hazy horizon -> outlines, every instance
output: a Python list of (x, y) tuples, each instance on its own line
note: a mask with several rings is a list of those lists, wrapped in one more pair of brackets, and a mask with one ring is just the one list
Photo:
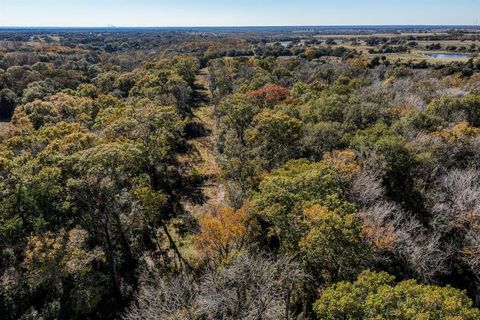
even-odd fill
[(480, 25), (476, 24), (350, 24), (338, 24), (336, 25), (176, 25), (154, 26), (144, 26), (140, 25), (136, 26), (109, 25), (103, 26), (77, 26), (47, 25), (43, 26), (39, 25), (20, 25), (16, 26), (6, 25), (0, 25), (0, 29), (110, 29), (108, 28), (117, 29), (180, 29), (225, 28), (311, 28), (361, 28), (370, 27), (374, 28), (379, 27), (387, 27), (385, 28), (394, 27), (465, 27), (480, 28)]
[(476, 25), (480, 20), (480, 0), (458, 0), (454, 1), (438, 0), (406, 0), (401, 3), (391, 0), (371, 0), (361, 1), (347, 0), (327, 1), (299, 0), (293, 3), (286, 0), (265, 0), (260, 3), (252, 0), (234, 1), (206, 0), (202, 1), (186, 0), (179, 3), (163, 0), (139, 0), (134, 2), (125, 0), (90, 0), (61, 2), (50, 0), (0, 0), (0, 27), (107, 27), (112, 25), (118, 27), (242, 27), (269, 26), (354, 26), (419, 25), (461, 26)]

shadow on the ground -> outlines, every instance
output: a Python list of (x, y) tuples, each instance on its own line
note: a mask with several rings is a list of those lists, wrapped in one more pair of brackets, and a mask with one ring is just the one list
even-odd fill
[[(208, 126), (208, 123), (204, 123), (205, 119), (195, 113), (197, 112), (192, 112), (192, 116), (186, 127), (186, 138), (188, 142), (182, 152), (183, 154), (188, 155), (187, 160), (191, 163), (185, 162), (183, 163), (186, 176), (188, 177), (181, 189), (181, 196), (188, 204), (190, 208), (207, 204), (210, 200), (209, 196), (205, 194), (205, 188), (210, 185), (215, 178), (215, 174), (213, 174), (207, 170), (204, 172), (200, 172), (204, 169), (202, 164), (207, 160), (203, 158), (205, 154), (210, 152), (209, 138), (213, 133), (213, 129)], [(193, 88), (191, 99), (192, 111), (196, 109), (201, 112), (200, 108), (205, 107), (209, 107), (211, 103), (210, 95), (206, 84), (202, 83), (201, 79), (197, 78)]]
[(186, 127), (186, 135), (187, 139), (195, 139), (205, 137), (211, 134), (212, 133), (210, 129), (206, 128), (205, 125), (200, 122), (196, 121), (191, 121), (193, 122), (188, 123)]
[(202, 84), (195, 83), (193, 88), (194, 90), (192, 97), (194, 108), (199, 107), (206, 104), (209, 104), (210, 102), (208, 91)]

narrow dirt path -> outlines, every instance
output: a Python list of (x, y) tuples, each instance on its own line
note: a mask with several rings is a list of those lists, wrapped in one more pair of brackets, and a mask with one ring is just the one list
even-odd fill
[(210, 93), (208, 89), (208, 70), (205, 68), (200, 70), (196, 78), (195, 85), (195, 97), (197, 106), (194, 110), (194, 117), (196, 125), (201, 133), (187, 142), (192, 151), (192, 156), (191, 160), (194, 168), (201, 177), (203, 177), (203, 181), (200, 185), (197, 193), (201, 195), (203, 201), (184, 203), (185, 209), (191, 213), (194, 217), (198, 217), (207, 212), (224, 204), (225, 198), (225, 191), (220, 179), (220, 170), (216, 161), (215, 152), (215, 140), (216, 130), (214, 114), (214, 108), (210, 101)]
[(0, 120), (0, 136), (6, 132), (7, 130), (8, 122), (1, 122)]

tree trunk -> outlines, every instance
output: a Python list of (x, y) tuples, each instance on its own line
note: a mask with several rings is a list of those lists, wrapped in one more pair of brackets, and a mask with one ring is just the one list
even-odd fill
[(167, 226), (164, 224), (162, 224), (163, 229), (169, 240), (170, 245), (173, 250), (178, 257), (181, 263), (185, 264), (190, 270), (194, 270), (193, 269), (188, 262), (188, 261), (185, 260), (179, 251), (177, 247), (173, 238), (169, 232)]

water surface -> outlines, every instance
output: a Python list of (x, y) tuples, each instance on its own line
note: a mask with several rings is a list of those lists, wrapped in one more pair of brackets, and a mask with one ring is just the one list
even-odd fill
[(429, 58), (440, 59), (463, 59), (468, 58), (471, 56), (468, 54), (464, 54), (446, 53), (434, 53), (430, 54), (425, 54), (423, 55)]

